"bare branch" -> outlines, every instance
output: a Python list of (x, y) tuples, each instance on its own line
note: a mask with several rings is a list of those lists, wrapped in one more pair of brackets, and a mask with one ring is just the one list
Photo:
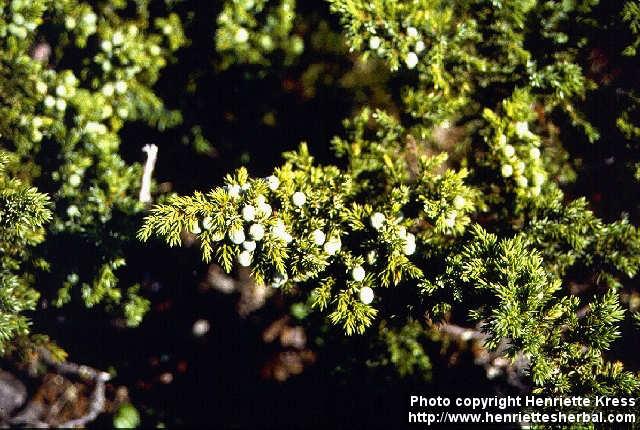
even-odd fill
[[(40, 362), (54, 369), (57, 373), (74, 376), (86, 381), (90, 381), (94, 383), (94, 388), (91, 395), (88, 409), (84, 415), (76, 419), (71, 420), (55, 426), (62, 428), (68, 428), (83, 427), (95, 420), (103, 410), (105, 405), (105, 383), (111, 378), (108, 373), (97, 370), (85, 365), (80, 365), (70, 362), (60, 362), (54, 359), (49, 351), (44, 348), (38, 348), (38, 358)], [(42, 404), (38, 402), (32, 401), (21, 411), (20, 414), (10, 419), (9, 423), (15, 425), (26, 425), (41, 428), (46, 428), (51, 427), (51, 423), (42, 421), (41, 418), (44, 412)]]
[(502, 355), (509, 346), (509, 342), (505, 340), (499, 344), (495, 351), (489, 350), (483, 345), (488, 336), (478, 328), (467, 328), (445, 323), (436, 325), (437, 330), (449, 336), (464, 342), (470, 341), (474, 341), (479, 349), (476, 352), (475, 364), (485, 367), (487, 378), (492, 379), (501, 374), (505, 375), (508, 384), (522, 391), (526, 391), (530, 388), (523, 382), (529, 368), (530, 363), (523, 354), (518, 354), (514, 360), (509, 360)]
[(142, 149), (142, 151), (147, 153), (147, 159), (144, 168), (141, 187), (139, 195), (139, 201), (143, 203), (150, 203), (152, 199), (151, 198), (151, 191), (150, 193), (151, 185), (152, 175), (155, 165), (157, 158), (158, 149), (157, 145), (153, 144), (146, 144)]

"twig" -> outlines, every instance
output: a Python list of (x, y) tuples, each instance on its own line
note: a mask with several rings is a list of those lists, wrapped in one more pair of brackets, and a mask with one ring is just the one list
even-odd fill
[(152, 174), (154, 169), (157, 158), (158, 149), (157, 145), (153, 144), (146, 144), (142, 149), (142, 151), (147, 153), (147, 159), (144, 168), (141, 187), (139, 195), (139, 201), (143, 203), (150, 203), (152, 199), (150, 191), (151, 187)]
[(67, 428), (83, 427), (88, 423), (94, 421), (103, 410), (105, 402), (105, 383), (108, 379), (108, 374), (103, 373), (100, 375), (107, 375), (105, 380), (105, 376), (99, 376), (95, 381), (95, 387), (90, 399), (90, 403), (89, 408), (86, 414), (79, 418), (65, 422), (58, 427)]
[(441, 332), (460, 339), (466, 341), (472, 340), (483, 341), (485, 340), (487, 336), (479, 330), (475, 329), (466, 328), (451, 324), (442, 324), (437, 326), (438, 330)]
[(446, 323), (435, 326), (440, 332), (463, 341), (475, 341), (478, 345), (481, 351), (476, 355), (475, 363), (484, 367), (488, 378), (491, 379), (502, 373), (506, 376), (508, 384), (522, 391), (526, 391), (529, 387), (523, 382), (524, 377), (530, 365), (529, 362), (523, 354), (518, 354), (514, 360), (509, 360), (503, 357), (503, 353), (509, 346), (509, 342), (505, 340), (499, 344), (495, 351), (489, 350), (483, 345), (488, 336), (477, 328), (466, 328), (451, 324)]
[(238, 313), (241, 317), (245, 317), (264, 306), (266, 299), (270, 293), (269, 289), (263, 285), (256, 284), (250, 276), (250, 271), (243, 269), (239, 270), (238, 278), (234, 278), (226, 274), (218, 265), (212, 264), (209, 268), (206, 281), (206, 285), (210, 286), (223, 293), (228, 294), (235, 292), (240, 293), (240, 298), (237, 304), (237, 309)]
[[(85, 365), (80, 365), (69, 362), (60, 362), (55, 360), (49, 351), (44, 348), (38, 348), (38, 354), (39, 360), (48, 366), (53, 368), (58, 373), (76, 376), (86, 381), (93, 381), (95, 385), (90, 398), (90, 403), (87, 412), (82, 416), (76, 419), (70, 420), (56, 426), (62, 428), (69, 428), (82, 427), (95, 420), (104, 409), (105, 401), (105, 383), (111, 378), (108, 373), (97, 370)], [(38, 419), (42, 411), (38, 412), (36, 405), (31, 403), (17, 416), (8, 421), (11, 424), (25, 424), (31, 426), (42, 428), (50, 427), (52, 425)]]

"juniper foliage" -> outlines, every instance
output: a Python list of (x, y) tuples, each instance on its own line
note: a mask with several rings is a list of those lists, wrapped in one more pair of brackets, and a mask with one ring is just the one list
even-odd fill
[(304, 49), (304, 42), (300, 36), (292, 32), (296, 15), (295, 10), (296, 5), (295, 0), (284, 0), (277, 2), (262, 0), (228, 0), (223, 3), (222, 9), (217, 17), (217, 27), (215, 37), (215, 44), (217, 52), (221, 54), (220, 69), (224, 70), (234, 64), (246, 64), (269, 65), (278, 54), (282, 56), (285, 64), (289, 66)]
[[(371, 361), (396, 366), (401, 374), (430, 372), (426, 341), (436, 335), (438, 322), (480, 326), (487, 336), (487, 347), (503, 347), (508, 358), (525, 357), (536, 390), (554, 393), (638, 393), (638, 376), (606, 357), (628, 318), (639, 319), (632, 297), (640, 260), (640, 237), (632, 216), (619, 210), (611, 220), (598, 217), (588, 198), (576, 195), (582, 167), (570, 157), (576, 148), (610, 146), (623, 165), (619, 173), (626, 180), (638, 174), (638, 99), (636, 79), (640, 9), (636, 2), (457, 0), (329, 0), (327, 4), (342, 25), (342, 37), (324, 28), (305, 41), (296, 14), (303, 7), (290, 0), (225, 0), (215, 18), (216, 73), (235, 67), (294, 69), (306, 48), (347, 56), (355, 69), (339, 83), (357, 92), (358, 78), (368, 73), (400, 84), (401, 90), (383, 95), (384, 103), (364, 103), (344, 123), (345, 133), (332, 139), (335, 163), (317, 163), (305, 144), (284, 155), (285, 162), (266, 178), (253, 177), (243, 168), (227, 176), (224, 186), (190, 196), (171, 195), (151, 210), (137, 236), (144, 241), (158, 235), (172, 246), (180, 245), (185, 234), (196, 235), (205, 262), (215, 261), (229, 272), (237, 265), (250, 266), (254, 279), (294, 296), (347, 335), (373, 333), (386, 352)], [(138, 199), (141, 165), (123, 161), (121, 134), (126, 123), (142, 123), (163, 131), (181, 122), (181, 113), (167, 109), (153, 89), (163, 69), (188, 42), (173, 1), (145, 1), (11, 0), (0, 5), (0, 138), (3, 151), (0, 184), (0, 353), (29, 333), (25, 311), (34, 310), (42, 286), (53, 286), (55, 305), (63, 305), (77, 295), (87, 306), (119, 304), (130, 325), (138, 324), (149, 305), (136, 286), (118, 285), (118, 273), (126, 263), (123, 250), (136, 229), (126, 223), (145, 209)], [(304, 73), (305, 84), (322, 82), (320, 65)], [(600, 100), (616, 101), (610, 112), (596, 110)], [(599, 49), (600, 40), (616, 40), (606, 56)]]
[[(186, 42), (178, 16), (169, 12), (164, 16), (149, 20), (149, 2), (140, 0), (132, 11), (127, 1), (93, 3), (71, 0), (12, 1), (0, 4), (0, 100), (0, 134), (6, 155), (5, 170), (28, 185), (35, 185), (50, 195), (53, 203), (47, 243), (34, 251), (49, 262), (38, 271), (42, 285), (52, 285), (53, 304), (61, 306), (77, 295), (89, 307), (105, 301), (109, 306), (121, 303), (131, 325), (137, 322), (148, 306), (148, 301), (137, 294), (136, 286), (118, 286), (116, 271), (125, 264), (123, 249), (136, 228), (128, 232), (113, 220), (123, 216), (133, 216), (144, 208), (136, 196), (140, 187), (141, 165), (126, 163), (121, 156), (119, 132), (127, 122), (143, 122), (163, 130), (179, 121), (181, 114), (167, 109), (151, 88), (174, 52)], [(74, 253), (62, 252), (74, 248)]]
[(51, 220), (50, 202), (48, 197), (18, 180), (7, 175), (5, 168), (9, 156), (0, 152), (0, 249), (2, 253), (0, 257), (0, 354), (4, 354), (12, 345), (15, 338), (27, 336), (29, 329), (29, 323), (23, 312), (34, 310), (39, 296), (37, 290), (33, 288), (33, 269), (46, 264), (33, 256), (32, 248), (44, 240), (44, 226)]
[[(406, 84), (400, 94), (402, 116), (366, 105), (345, 123), (346, 134), (332, 141), (340, 165), (317, 165), (304, 143), (297, 152), (284, 153), (285, 162), (266, 178), (252, 178), (244, 168), (227, 176), (224, 186), (187, 197), (173, 196), (150, 211), (138, 238), (162, 237), (170, 246), (179, 246), (185, 231), (197, 236), (205, 263), (213, 260), (230, 272), (236, 264), (250, 266), (255, 280), (290, 293), (305, 295), (309, 306), (324, 313), (329, 323), (342, 328), (346, 334), (363, 333), (376, 323), (388, 345), (391, 360), (404, 372), (429, 370), (419, 339), (439, 321), (478, 324), (488, 337), (487, 346), (495, 349), (504, 344), (507, 358), (525, 357), (536, 391), (555, 393), (637, 393), (640, 380), (620, 363), (608, 361), (605, 355), (620, 334), (620, 324), (629, 315), (620, 299), (640, 266), (638, 229), (624, 216), (606, 223), (591, 211), (586, 199), (567, 196), (563, 189), (578, 178), (557, 123), (586, 145), (602, 145), (600, 129), (615, 126), (632, 143), (634, 102), (622, 107), (614, 124), (605, 124), (585, 106), (596, 92), (613, 90), (585, 69), (594, 31), (626, 31), (632, 36), (618, 54), (636, 59), (637, 5), (632, 2), (608, 8), (594, 0), (556, 2), (459, 0), (453, 1), (329, 0), (331, 8), (341, 20), (347, 45), (364, 61), (376, 58)], [(577, 272), (591, 280), (586, 292), (574, 292)], [(401, 351), (412, 351), (421, 360), (400, 364)], [(394, 294), (405, 300), (399, 307)], [(611, 17), (610, 27), (601, 23)]]

